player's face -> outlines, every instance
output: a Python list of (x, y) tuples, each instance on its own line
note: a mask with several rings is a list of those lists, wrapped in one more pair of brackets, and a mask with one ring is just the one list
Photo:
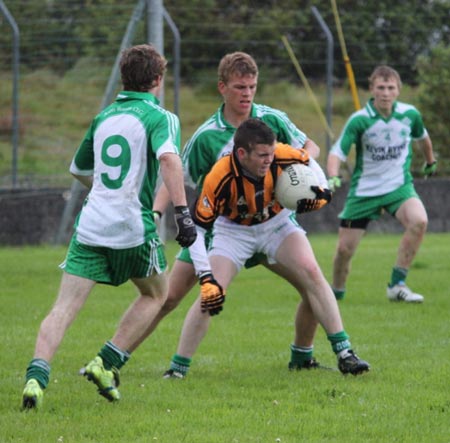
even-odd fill
[(386, 79), (379, 77), (374, 80), (370, 90), (372, 95), (374, 99), (374, 106), (382, 115), (387, 116), (391, 114), (394, 102), (398, 97), (400, 92), (398, 84), (395, 78), (390, 78)]
[(238, 155), (241, 166), (253, 176), (255, 177), (262, 178), (266, 175), (274, 158), (275, 143), (271, 145), (263, 144), (257, 144), (251, 152), (249, 153), (242, 148), (238, 148)]
[(233, 114), (237, 116), (246, 118), (250, 116), (251, 107), (257, 88), (257, 76), (251, 75), (247, 75), (241, 76), (233, 73), (227, 83), (221, 82), (218, 83), (218, 88), (223, 98), (227, 113)]

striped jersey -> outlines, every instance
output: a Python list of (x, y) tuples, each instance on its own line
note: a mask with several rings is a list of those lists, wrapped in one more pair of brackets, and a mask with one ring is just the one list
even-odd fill
[(421, 115), (415, 107), (407, 103), (395, 102), (390, 116), (386, 118), (379, 114), (373, 104), (372, 98), (364, 108), (352, 114), (346, 123), (340, 136), (330, 151), (343, 161), (346, 160), (352, 146), (354, 145), (356, 150), (355, 166), (350, 185), (349, 196), (377, 196), (389, 193), (408, 183), (413, 180), (410, 170), (412, 155), (412, 141), (422, 139), (428, 135), (423, 123)]
[[(198, 128), (184, 148), (182, 154), (186, 184), (195, 189), (200, 188), (206, 175), (217, 161), (222, 157), (230, 154), (233, 148), (233, 139), (236, 129), (225, 120), (223, 114), (223, 103), (216, 112)], [(307, 140), (307, 136), (294, 125), (285, 113), (276, 109), (263, 105), (253, 103), (250, 115), (253, 118), (258, 118), (265, 122), (273, 131), (275, 134), (277, 141), (288, 144), (296, 148), (302, 148), (305, 144)]]
[(265, 222), (280, 212), (284, 208), (275, 200), (274, 191), (277, 179), (283, 167), (295, 163), (309, 164), (309, 155), (305, 149), (295, 149), (289, 145), (278, 143), (274, 152), (274, 159), (268, 172), (264, 178), (251, 178), (244, 171), (238, 161), (234, 152), (220, 159), (213, 167), (205, 179), (201, 194), (197, 201), (194, 216), (194, 220), (196, 224), (206, 229), (211, 228), (216, 218), (221, 215), (236, 223), (243, 225), (252, 225)]
[(156, 229), (152, 215), (153, 196), (159, 171), (159, 157), (165, 153), (179, 153), (180, 143), (180, 124), (177, 116), (159, 106), (159, 100), (151, 93), (123, 91), (119, 93), (115, 101), (95, 117), (73, 159), (70, 168), (70, 172), (77, 175), (93, 176), (93, 184), (75, 224), (78, 242), (93, 246), (102, 246), (118, 249), (130, 248), (143, 244)]

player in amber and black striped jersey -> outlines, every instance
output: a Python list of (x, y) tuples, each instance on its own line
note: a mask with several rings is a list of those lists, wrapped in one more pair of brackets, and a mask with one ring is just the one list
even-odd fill
[[(318, 264), (304, 231), (290, 221), (291, 211), (282, 208), (274, 197), (274, 184), (283, 166), (295, 162), (308, 163), (307, 152), (296, 150), (286, 145), (276, 145), (274, 134), (266, 124), (258, 119), (248, 119), (240, 125), (235, 134), (233, 151), (231, 155), (220, 160), (205, 178), (203, 190), (196, 204), (194, 220), (197, 224), (198, 236), (190, 251), (198, 276), (206, 269), (212, 271), (218, 291), (201, 292), (200, 296), (191, 308), (186, 318), (179, 344), (184, 350), (183, 358), (191, 359), (206, 332), (202, 324), (208, 325), (210, 316), (221, 312), (228, 286), (249, 258), (258, 253), (266, 256), (269, 269), (274, 270), (297, 289), (302, 299), (307, 299), (313, 314), (324, 328), (333, 350), (337, 357), (339, 370), (343, 373), (359, 374), (369, 370), (369, 365), (354, 354), (347, 334), (344, 329), (336, 299)], [(314, 207), (319, 208), (331, 200), (331, 192), (327, 189), (311, 186), (321, 204)], [(208, 253), (203, 238), (205, 231), (213, 225), (213, 235)], [(290, 369), (300, 369), (298, 362), (290, 361)], [(171, 366), (173, 373), (183, 374), (177, 366)], [(305, 207), (300, 200), (298, 212)]]
[[(185, 183), (194, 189), (198, 195), (201, 191), (205, 177), (216, 163), (223, 157), (230, 154), (233, 148), (233, 138), (239, 125), (248, 118), (258, 118), (268, 125), (274, 133), (278, 142), (286, 143), (297, 149), (304, 149), (310, 154), (310, 166), (317, 169), (317, 173), (323, 173), (314, 158), (318, 157), (320, 149), (306, 134), (295, 125), (283, 111), (264, 105), (254, 103), (258, 80), (258, 68), (256, 62), (250, 55), (243, 52), (235, 52), (226, 55), (221, 59), (218, 70), (218, 90), (224, 100), (219, 109), (199, 127), (183, 149), (182, 155), (185, 172)], [(158, 315), (143, 333), (140, 341), (144, 340), (156, 327), (160, 320), (172, 311), (197, 283), (198, 280), (188, 248), (182, 248), (178, 254), (171, 270), (169, 281), (169, 295)], [(291, 360), (297, 362), (299, 367), (310, 367), (314, 364), (313, 353), (313, 339), (318, 324), (312, 313), (308, 301), (299, 302), (296, 323), (297, 333), (293, 343)], [(190, 361), (183, 357), (184, 350), (182, 345), (174, 357), (168, 375), (175, 373), (186, 373)], [(163, 213), (169, 200), (162, 185), (155, 199), (154, 209), (156, 214)], [(267, 267), (271, 266), (263, 254), (257, 254), (246, 262), (246, 268), (261, 264)], [(293, 212), (290, 221), (294, 226), (299, 226)], [(207, 233), (206, 239), (208, 243), (211, 233)], [(278, 270), (271, 268), (274, 273)]]
[(238, 153), (234, 152), (218, 161), (207, 176), (193, 216), (197, 224), (207, 229), (211, 228), (216, 217), (222, 215), (236, 223), (244, 225), (251, 225), (265, 222), (281, 212), (284, 208), (274, 199), (274, 190), (277, 178), (283, 167), (295, 163), (309, 164), (309, 154), (303, 149), (297, 150), (288, 145), (278, 143), (274, 152), (274, 158), (267, 173), (263, 178), (251, 176), (242, 166), (236, 157)]

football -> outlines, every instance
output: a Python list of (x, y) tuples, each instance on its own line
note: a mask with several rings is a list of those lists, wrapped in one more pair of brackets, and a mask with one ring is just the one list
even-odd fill
[(312, 186), (319, 186), (319, 181), (312, 169), (304, 164), (297, 163), (287, 166), (278, 177), (275, 189), (275, 198), (282, 206), (288, 209), (295, 210), (297, 209), (297, 201), (303, 199), (314, 199), (317, 195), (309, 188)]

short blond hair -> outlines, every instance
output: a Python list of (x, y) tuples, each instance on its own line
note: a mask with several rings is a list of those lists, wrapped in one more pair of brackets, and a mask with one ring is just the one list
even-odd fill
[(399, 89), (401, 88), (402, 84), (400, 76), (398, 72), (393, 68), (387, 65), (379, 65), (374, 69), (372, 73), (368, 79), (370, 88), (374, 83), (376, 78), (382, 78), (383, 80), (387, 80), (393, 78), (396, 80)]
[(234, 73), (240, 76), (249, 75), (258, 76), (258, 68), (256, 63), (254, 59), (249, 54), (242, 52), (234, 52), (225, 55), (221, 60), (219, 64), (218, 71), (218, 80), (226, 84)]

